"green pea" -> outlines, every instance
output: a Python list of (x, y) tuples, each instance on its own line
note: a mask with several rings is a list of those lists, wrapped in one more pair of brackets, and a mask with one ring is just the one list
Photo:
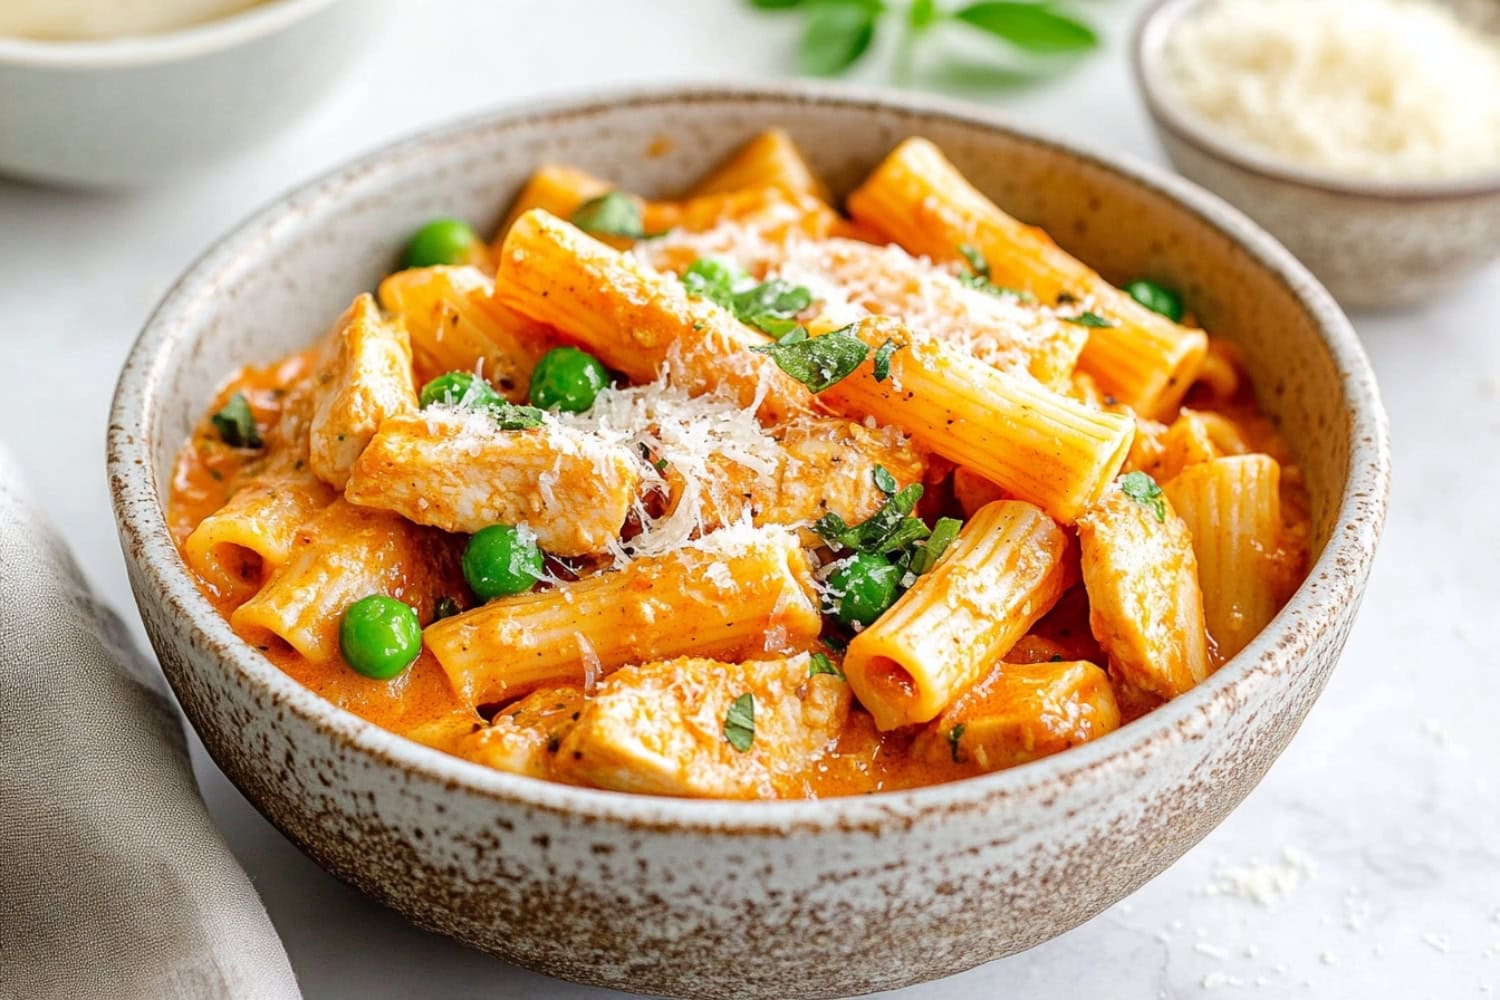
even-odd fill
[(883, 556), (875, 553), (860, 552), (841, 561), (827, 579), (826, 583), (833, 603), (831, 609), (839, 621), (846, 625), (869, 626), (896, 600), (901, 574), (900, 569)]
[(458, 265), (468, 263), (473, 249), (479, 241), (473, 230), (464, 222), (450, 218), (440, 218), (427, 223), (414, 234), (406, 245), (402, 258), (402, 267), (407, 268), (418, 268), (442, 265)]
[(440, 403), (460, 406), (467, 409), (503, 406), (504, 400), (487, 382), (468, 371), (452, 371), (436, 377), (423, 386), (420, 393), (420, 404), (423, 408)]
[(546, 409), (554, 409), (570, 412), (583, 412), (592, 407), (599, 392), (610, 383), (608, 372), (600, 362), (588, 353), (572, 347), (559, 347), (548, 351), (540, 360), (533, 371), (530, 384), (531, 404)]
[(1180, 294), (1162, 285), (1143, 279), (1138, 279), (1127, 284), (1124, 290), (1139, 304), (1176, 322), (1180, 321), (1184, 314), (1184, 304)]
[(475, 594), (484, 600), (530, 591), (544, 571), (543, 554), (531, 533), (510, 525), (496, 524), (482, 529), (469, 539), (462, 558), (464, 576)]
[(397, 677), (409, 667), (421, 651), (422, 631), (416, 611), (405, 603), (384, 595), (373, 594), (354, 602), (345, 610), (340, 627), (340, 646), (344, 659), (353, 670), (366, 677), (379, 680), (388, 680)]

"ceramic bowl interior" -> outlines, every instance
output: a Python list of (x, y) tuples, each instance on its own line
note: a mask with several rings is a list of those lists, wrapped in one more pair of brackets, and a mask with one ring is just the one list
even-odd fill
[[(1219, 200), (1166, 174), (1004, 126), (961, 104), (802, 86), (727, 88), (674, 87), (497, 113), (416, 137), (369, 156), (281, 198), (207, 253), (168, 296), (134, 348), (118, 388), (110, 433), (110, 479), (136, 599), (176, 693), (220, 766), (266, 814), (321, 863), (417, 921), (520, 963), (572, 979), (670, 995), (831, 996), (929, 980), (1029, 946), (1079, 923), (1157, 873), (1206, 833), (1249, 791), (1289, 738), (1330, 672), (1355, 610), (1384, 514), (1388, 459), (1384, 418), (1368, 364), (1348, 323), (1322, 288), (1280, 246)], [(845, 192), (903, 137), (920, 134), (936, 142), (982, 190), (1117, 281), (1142, 275), (1178, 286), (1206, 325), (1242, 347), (1264, 404), (1288, 437), (1313, 499), (1314, 565), (1308, 582), (1264, 634), (1201, 687), (1099, 741), (1031, 765), (949, 785), (821, 802), (727, 803), (630, 796), (534, 781), (454, 759), (369, 725), (302, 689), (235, 636), (194, 587), (167, 533), (162, 507), (175, 452), (228, 370), (309, 344), (349, 300), (394, 267), (403, 238), (430, 217), (456, 214), (489, 231), (536, 164), (569, 162), (647, 195), (672, 195), (761, 128), (786, 127), (836, 192)]]
[[(1225, 135), (1181, 106), (1161, 72), (1162, 54), (1178, 24), (1197, 9), (1216, 0), (1153, 0), (1140, 17), (1134, 41), (1132, 70), (1158, 134), (1172, 163), (1186, 176), (1230, 201), (1284, 242), (1346, 306), (1379, 308), (1410, 305), (1433, 297), (1478, 268), (1500, 257), (1500, 169), (1470, 177), (1430, 181), (1389, 181), (1352, 178), (1283, 161)], [(1500, 39), (1500, 6), (1485, 0), (1438, 0), (1452, 6), (1461, 18)]]

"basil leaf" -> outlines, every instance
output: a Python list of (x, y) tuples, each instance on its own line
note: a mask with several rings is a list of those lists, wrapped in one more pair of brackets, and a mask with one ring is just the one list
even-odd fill
[(1116, 322), (1091, 311), (1086, 311), (1074, 317), (1063, 317), (1064, 321), (1077, 325), (1090, 328), (1112, 328), (1118, 326)]
[(824, 3), (811, 7), (804, 29), (799, 50), (799, 65), (802, 72), (814, 75), (834, 75), (853, 65), (869, 49), (874, 37), (877, 11), (860, 3)]
[(1159, 522), (1166, 523), (1166, 503), (1161, 488), (1150, 475), (1141, 471), (1133, 471), (1122, 477), (1120, 483), (1123, 492), (1130, 498), (1153, 512)]
[(735, 699), (726, 713), (723, 730), (726, 741), (739, 752), (748, 751), (753, 744), (754, 736), (754, 701), (752, 693), (746, 692)]
[(888, 496), (895, 494), (899, 488), (893, 475), (882, 466), (876, 465), (872, 476), (874, 484), (884, 493)]
[(794, 340), (789, 339), (750, 348), (757, 353), (768, 354), (784, 372), (796, 379), (814, 393), (822, 392), (854, 372), (869, 354), (869, 348), (860, 339), (846, 332), (849, 327), (816, 337)]
[(913, 0), (908, 12), (908, 24), (913, 31), (921, 31), (938, 19), (939, 15), (935, 0)]
[(698, 258), (684, 272), (681, 279), (685, 289), (689, 294), (705, 298), (724, 308), (731, 308), (734, 300), (734, 285), (749, 279), (747, 274), (736, 267), (711, 258)]
[(223, 442), (233, 447), (250, 448), (255, 449), (264, 446), (252, 411), (243, 392), (235, 392), (223, 406), (210, 417), (211, 421)]
[(958, 251), (965, 259), (968, 264), (973, 276), (979, 278), (988, 280), (990, 273), (990, 269), (986, 259), (981, 250), (972, 245), (966, 243), (958, 245)]
[(624, 192), (613, 190), (586, 201), (572, 213), (571, 221), (582, 230), (596, 235), (608, 235), (639, 239), (645, 236), (641, 207), (637, 202)]
[(1014, 0), (990, 0), (969, 5), (954, 12), (951, 17), (1003, 40), (1024, 51), (1040, 54), (1074, 53), (1088, 50), (1098, 46), (1098, 37), (1089, 26), (1054, 9), (1049, 4)]
[(959, 755), (959, 743), (966, 729), (965, 724), (960, 723), (953, 726), (947, 734), (947, 742), (949, 743), (952, 760), (956, 763), (962, 762)]
[(887, 340), (876, 351), (873, 362), (873, 374), (876, 382), (882, 382), (889, 377), (891, 359), (893, 354), (903, 346), (892, 340)]
[(908, 517), (898, 523), (895, 529), (879, 543), (877, 550), (883, 554), (892, 554), (905, 549), (912, 544), (928, 537), (931, 531), (921, 519), (914, 517)]
[(841, 680), (846, 680), (845, 675), (831, 660), (827, 655), (821, 652), (817, 652), (810, 655), (808, 673), (809, 677), (825, 674), (834, 676)]
[(521, 430), (539, 427), (545, 422), (546, 412), (536, 407), (513, 404), (506, 401), (489, 404), (483, 407), (494, 419), (500, 430)]
[(734, 296), (733, 307), (737, 314), (748, 317), (767, 315), (779, 318), (787, 318), (795, 315), (808, 307), (813, 302), (810, 290), (802, 286), (794, 286), (781, 279), (771, 279)]
[(910, 565), (911, 572), (919, 576), (934, 568), (947, 548), (957, 536), (962, 526), (962, 522), (955, 518), (941, 517), (934, 525), (926, 542), (915, 554)]

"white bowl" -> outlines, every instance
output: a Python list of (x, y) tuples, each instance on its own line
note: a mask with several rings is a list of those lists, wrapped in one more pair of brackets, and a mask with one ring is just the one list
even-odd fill
[(85, 187), (119, 187), (145, 184), (259, 138), (297, 116), (339, 75), (371, 26), (379, 5), (347, 0), (276, 0), (219, 20), (173, 32), (100, 41), (59, 42), (0, 37), (0, 172), (27, 179)]
[[(1288, 742), (1333, 668), (1357, 608), (1384, 515), (1389, 462), (1386, 423), (1371, 372), (1352, 329), (1328, 295), (1284, 249), (1233, 209), (1176, 177), (1003, 126), (979, 110), (940, 101), (797, 85), (676, 87), (498, 112), (406, 140), (307, 184), (250, 219), (191, 268), (149, 322), (121, 374), (109, 432), (109, 478), (131, 580), (146, 627), (181, 704), (221, 768), (265, 815), (325, 867), (418, 922), (510, 960), (573, 980), (680, 997), (790, 998), (847, 995), (932, 979), (1029, 947), (1079, 924), (1160, 872), (1230, 813)], [(538, 162), (571, 162), (651, 196), (679, 189), (746, 138), (774, 124), (787, 128), (836, 192), (846, 191), (901, 138), (919, 133), (937, 142), (981, 189), (1113, 277), (1150, 272), (1183, 289), (1204, 321), (1243, 349), (1266, 408), (1286, 433), (1313, 499), (1313, 564), (1306, 582), (1265, 631), (1201, 686), (1102, 739), (1036, 763), (952, 784), (821, 802), (689, 801), (565, 786), (489, 769), (402, 739), (318, 698), (237, 637), (194, 584), (168, 532), (162, 505), (175, 453), (226, 371), (302, 346), (351, 298), (392, 266), (404, 235), (438, 213), (493, 226)]]

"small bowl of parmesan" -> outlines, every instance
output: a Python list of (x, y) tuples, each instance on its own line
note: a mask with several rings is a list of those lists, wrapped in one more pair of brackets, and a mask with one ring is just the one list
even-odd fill
[(1409, 306), (1432, 299), (1472, 272), (1500, 258), (1500, 4), (1493, 0), (1158, 0), (1147, 9), (1136, 33), (1134, 71), (1166, 152), (1180, 172), (1241, 208), (1297, 254), (1345, 306), (1370, 309)]

